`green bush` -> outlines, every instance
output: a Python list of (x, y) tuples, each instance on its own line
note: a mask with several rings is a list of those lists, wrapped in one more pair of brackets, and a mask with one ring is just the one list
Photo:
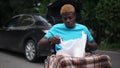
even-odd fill
[(120, 50), (120, 43), (112, 43), (112, 44), (104, 42), (100, 42), (102, 43), (99, 45), (98, 49), (109, 50)]

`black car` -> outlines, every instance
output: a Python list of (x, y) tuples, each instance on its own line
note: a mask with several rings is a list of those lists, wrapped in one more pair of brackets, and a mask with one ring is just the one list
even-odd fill
[(41, 48), (37, 45), (38, 41), (42, 38), (49, 29), (51, 26), (50, 22), (49, 24), (47, 20), (40, 15), (36, 14), (19, 14), (21, 15), (17, 15), (13, 17), (12, 18), (11, 20), (2, 27), (0, 29), (0, 48), (3, 49), (7, 49), (13, 51), (24, 53), (27, 59), (27, 60), (31, 61), (35, 61), (39, 56), (46, 56), (50, 54), (50, 50), (49, 46), (45, 48)]

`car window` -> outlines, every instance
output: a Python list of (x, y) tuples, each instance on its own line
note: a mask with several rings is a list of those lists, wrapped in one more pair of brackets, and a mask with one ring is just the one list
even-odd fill
[(34, 17), (33, 17), (29, 15), (25, 15), (23, 16), (22, 16), (18, 25), (19, 26), (24, 26), (31, 25), (35, 23), (35, 21)]
[(17, 26), (19, 17), (17, 17), (12, 19), (7, 23), (6, 27), (13, 27)]

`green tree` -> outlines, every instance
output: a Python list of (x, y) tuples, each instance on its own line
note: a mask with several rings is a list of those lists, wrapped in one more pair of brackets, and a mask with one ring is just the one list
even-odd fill
[(120, 33), (119, 35), (120, 29), (120, 0), (99, 0), (99, 2), (95, 8), (95, 11), (96, 17), (99, 22), (102, 26), (103, 30), (103, 40), (108, 42), (111, 43), (119, 42), (120, 38)]
[[(82, 23), (85, 24), (88, 28), (93, 30), (94, 31), (94, 35), (92, 36), (94, 36), (97, 43), (100, 43), (101, 37), (100, 30), (100, 26), (95, 16), (96, 15), (95, 12), (95, 8), (99, 1), (100, 0), (83, 0), (82, 3), (82, 8), (81, 13)], [(95, 26), (97, 27), (94, 27)]]
[(119, 31), (120, 27), (119, 25), (120, 19), (119, 21), (120, 15), (120, 5), (119, 7), (120, 3), (120, 0), (91, 0), (93, 1), (89, 0), (82, 0), (82, 3), (83, 7), (81, 11), (81, 15), (83, 23), (84, 24), (88, 26), (88, 27), (93, 29), (95, 33), (95, 35), (94, 36), (99, 39), (101, 39), (97, 37), (101, 37), (103, 41), (105, 41), (111, 43), (115, 43), (119, 42), (120, 38), (120, 33), (119, 35), (120, 29)]
[(13, 16), (18, 14), (27, 13), (37, 13), (38, 11), (34, 8), (37, 7), (38, 7), (38, 2), (40, 1), (36, 0), (29, 0), (29, 3), (28, 0), (0, 0), (0, 23), (5, 24), (5, 22), (6, 22)]

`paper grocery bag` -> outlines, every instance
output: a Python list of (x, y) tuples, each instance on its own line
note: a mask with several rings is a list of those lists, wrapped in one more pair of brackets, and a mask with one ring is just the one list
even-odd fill
[(82, 33), (82, 37), (80, 38), (67, 41), (64, 42), (63, 40), (60, 45), (61, 45), (63, 49), (58, 51), (57, 54), (58, 55), (68, 56), (75, 57), (84, 57), (85, 55), (85, 48), (87, 39), (87, 35), (83, 32)]

